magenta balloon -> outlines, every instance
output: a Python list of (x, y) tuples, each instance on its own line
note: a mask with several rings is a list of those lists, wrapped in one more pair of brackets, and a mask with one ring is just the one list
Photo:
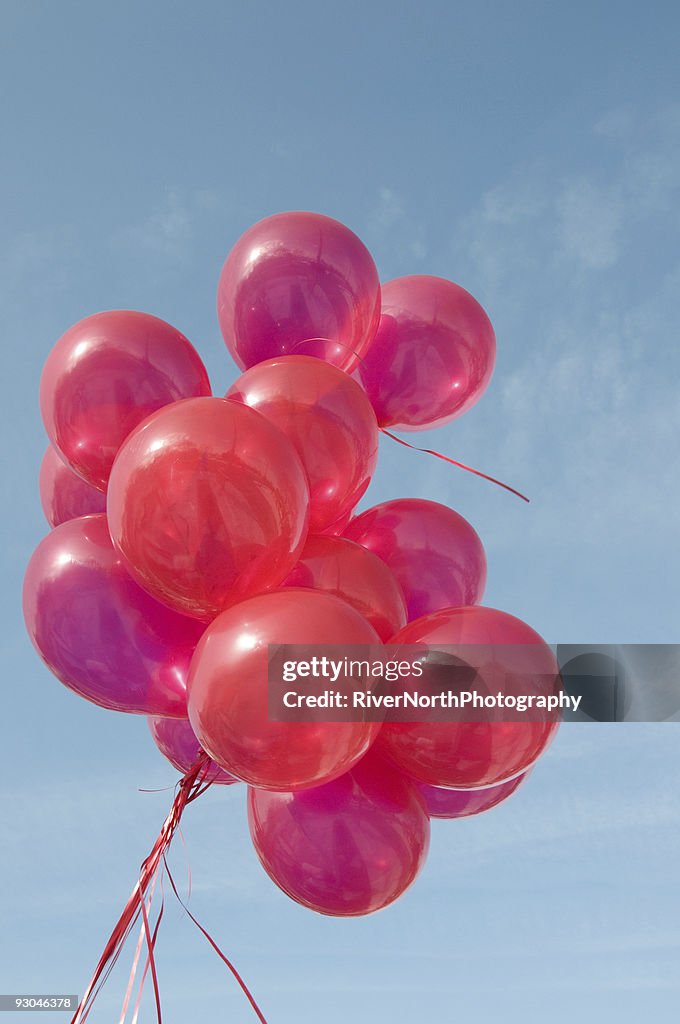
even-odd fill
[(325, 785), (301, 792), (287, 793), (248, 789), (248, 813), (251, 836), (260, 861), (271, 879), (293, 900), (322, 914), (342, 917), (366, 915), (387, 906), (399, 897), (414, 881), (425, 861), (429, 845), (429, 821), (422, 798), (415, 785), (397, 772), (376, 770), (375, 761), (366, 768), (362, 761), (352, 771)]
[(357, 236), (341, 223), (323, 215), (306, 212), (286, 212), (269, 217), (252, 226), (237, 242), (224, 264), (218, 287), (218, 318), (227, 347), (240, 368), (246, 368), (267, 359), (286, 354), (314, 355), (346, 370), (355, 366), (374, 336), (380, 315), (380, 287), (378, 273), (370, 253)]
[(177, 614), (154, 600), (132, 580), (111, 542), (105, 515), (100, 514), (73, 519), (58, 526), (41, 542), (32, 557), (25, 576), (23, 597), (24, 615), (30, 638), (47, 667), (69, 688), (91, 702), (115, 711), (186, 717), (186, 680), (191, 656), (204, 628), (198, 622)]
[(167, 323), (146, 313), (119, 310), (90, 315), (73, 326), (58, 340), (47, 358), (41, 379), (40, 398), (42, 416), (50, 440), (79, 475), (101, 490), (105, 490), (115, 455), (128, 434), (153, 411), (178, 399), (210, 395), (210, 385), (206, 370), (192, 345), (180, 332)]
[(419, 430), (440, 426), (463, 414), (479, 399), (489, 383), (495, 362), (495, 335), (491, 324), (481, 305), (464, 289), (450, 281), (437, 277), (417, 275), (395, 279), (382, 285), (382, 308), (378, 330), (357, 371), (374, 407), (380, 425), (403, 430)]
[(421, 783), (417, 785), (424, 800), (430, 818), (451, 819), (477, 815), (495, 807), (512, 795), (527, 778), (529, 770), (499, 784), (478, 789), (459, 790), (442, 788)]
[[(187, 718), (168, 718), (157, 716), (148, 716), (147, 721), (153, 739), (161, 754), (183, 775), (192, 768), (202, 750)], [(239, 781), (210, 760), (209, 768), (202, 777), (203, 781), (223, 785), (230, 785)]]
[(46, 450), (41, 464), (39, 482), (41, 504), (46, 518), (51, 527), (55, 527), (66, 521), (88, 514), (103, 512), (106, 508), (106, 496), (76, 474), (62, 459), (54, 447), (50, 444)]
[(486, 557), (481, 541), (473, 527), (458, 513), (444, 505), (424, 499), (397, 499), (374, 506), (352, 519), (343, 536), (360, 544), (380, 557), (392, 571), (401, 587), (407, 604), (409, 621), (443, 608), (476, 604), (481, 600), (486, 582)]

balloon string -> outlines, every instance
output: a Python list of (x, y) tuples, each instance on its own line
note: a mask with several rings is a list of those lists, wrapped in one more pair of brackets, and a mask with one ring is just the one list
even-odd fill
[(381, 432), (396, 442), (412, 450), (431, 455), (457, 467), (469, 472), (495, 484), (517, 496), (529, 504), (530, 499), (516, 489), (493, 477), (465, 464), (434, 450), (417, 447), (398, 437), (383, 427), (380, 427)]
[(243, 991), (255, 1013), (262, 1024), (267, 1024), (267, 1021), (243, 979), (234, 965), (221, 950), (216, 942), (191, 912), (181, 897), (176, 886), (170, 869), (164, 856), (165, 869), (173, 891), (177, 899), (190, 919), (203, 935), (231, 972)]

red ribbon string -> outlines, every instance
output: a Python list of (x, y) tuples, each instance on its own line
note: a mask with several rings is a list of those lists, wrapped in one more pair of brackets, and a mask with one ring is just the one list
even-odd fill
[(530, 499), (520, 492), (512, 487), (493, 477), (465, 464), (434, 450), (417, 447), (402, 439), (393, 434), (385, 428), (381, 427), (381, 432), (396, 442), (412, 450), (431, 455), (457, 467), (474, 474), (495, 484), (514, 494), (529, 504)]
[(147, 946), (147, 962), (143, 972), (142, 985), (148, 969), (153, 981), (158, 1024), (162, 1024), (160, 994), (154, 954), (154, 949), (163, 912), (162, 903), (153, 933), (149, 923), (147, 900), (159, 870), (166, 869), (176, 896), (195, 924), (201, 929), (235, 976), (261, 1021), (266, 1022), (254, 999), (236, 970), (184, 905), (167, 868), (166, 855), (186, 805), (202, 794), (212, 784), (204, 779), (210, 761), (208, 755), (202, 752), (192, 767), (180, 780), (170, 811), (150, 852), (141, 866), (138, 880), (109, 938), (92, 977), (70, 1023), (84, 1024), (98, 995), (114, 967), (131, 932), (141, 915), (143, 932)]

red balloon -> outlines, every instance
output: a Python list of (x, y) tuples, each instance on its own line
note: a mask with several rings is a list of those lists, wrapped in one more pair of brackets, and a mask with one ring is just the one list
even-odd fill
[(481, 305), (464, 289), (450, 281), (433, 276), (415, 275), (396, 279), (382, 285), (382, 309), (378, 330), (357, 371), (374, 407), (380, 425), (408, 431), (438, 427), (463, 414), (479, 399), (489, 383), (495, 363), (495, 335), (491, 324)]
[(373, 628), (355, 609), (333, 595), (306, 590), (288, 589), (255, 597), (222, 613), (208, 628), (193, 658), (188, 683), (190, 722), (202, 746), (216, 762), (237, 778), (264, 789), (293, 790), (319, 785), (349, 770), (368, 750), (380, 726), (362, 722), (278, 722), (268, 720), (268, 644), (372, 644), (380, 642)]
[[(166, 718), (158, 716), (148, 716), (147, 721), (154, 742), (161, 753), (183, 775), (192, 768), (201, 752), (201, 748), (188, 720), (184, 718)], [(221, 785), (231, 785), (238, 781), (211, 761), (202, 777), (203, 781)]]
[(112, 544), (104, 514), (73, 519), (55, 528), (39, 545), (31, 559), (25, 575), (23, 599), (26, 626), (34, 646), (48, 667), (67, 687), (93, 703), (112, 710), (169, 716), (186, 716), (186, 679), (191, 655), (204, 628), (193, 619), (185, 618), (157, 602), (135, 583)]
[(319, 531), (319, 535), (328, 536), (341, 536), (353, 518), (354, 508), (347, 510), (341, 517), (324, 529)]
[(225, 342), (237, 364), (243, 369), (279, 355), (302, 354), (317, 356), (344, 369), (354, 368), (374, 336), (380, 315), (380, 286), (378, 273), (370, 253), (357, 236), (341, 223), (323, 215), (306, 212), (287, 212), (268, 217), (253, 226), (238, 240), (224, 264), (218, 287), (218, 318)]
[(307, 532), (309, 494), (305, 474), (291, 442), (264, 417), (246, 406), (219, 398), (202, 398), (175, 403), (150, 416), (125, 442), (113, 466), (108, 491), (108, 512), (111, 535), (139, 583), (160, 600), (185, 614), (209, 620), (229, 605), (258, 592), (278, 585), (293, 567), (301, 551)]
[(247, 371), (230, 387), (226, 397), (244, 403), (264, 415), (290, 439), (302, 461), (310, 486), (310, 531), (316, 533), (326, 529), (357, 504), (368, 487), (378, 457), (378, 428), (372, 407), (361, 387), (344, 372), (318, 359), (307, 356), (287, 356), (262, 362)]
[(401, 590), (394, 576), (384, 562), (360, 545), (338, 537), (310, 536), (307, 540), (299, 561), (284, 582), (284, 586), (309, 588), (334, 594), (356, 608), (375, 629), (381, 640), (386, 641), (406, 624), (406, 605)]
[(475, 604), (481, 600), (486, 582), (486, 559), (481, 540), (471, 525), (455, 511), (439, 503), (422, 499), (397, 499), (374, 506), (352, 519), (343, 535), (373, 552), (385, 562), (395, 575), (406, 599), (409, 621), (443, 608)]
[(321, 914), (344, 917), (366, 915), (391, 904), (413, 883), (425, 861), (429, 845), (429, 820), (417, 787), (398, 772), (377, 772), (373, 761), (369, 769), (362, 761), (352, 771), (329, 783), (301, 793), (274, 793), (250, 788), (248, 796), (248, 814), (251, 837), (260, 860), (269, 877), (293, 900)]
[(430, 818), (445, 819), (452, 819), (478, 815), (495, 807), (510, 797), (526, 779), (531, 772), (527, 771), (509, 780), (496, 785), (477, 789), (458, 790), (437, 787), (420, 783), (418, 787), (423, 798)]
[[(547, 747), (558, 727), (557, 716), (547, 720), (391, 722), (383, 725), (376, 746), (376, 753), (387, 758), (408, 775), (429, 785), (465, 789), (497, 785), (527, 770)], [(445, 609), (410, 623), (393, 638), (391, 643), (441, 645), (449, 649), (461, 645), (460, 658), (477, 670), (482, 679), (503, 678), (507, 684), (514, 678), (521, 679), (524, 694), (529, 692), (527, 680), (533, 676), (551, 677), (555, 682), (553, 693), (559, 693), (559, 670), (552, 651), (532, 628), (512, 615), (490, 608), (474, 606)], [(521, 645), (509, 657), (508, 646)], [(464, 645), (480, 645), (472, 650)]]
[(178, 399), (210, 395), (210, 383), (204, 366), (190, 342), (172, 326), (149, 314), (120, 310), (96, 314), (79, 321), (61, 337), (47, 358), (41, 379), (40, 398), (42, 416), (50, 440), (79, 475), (99, 489), (105, 490), (114, 459), (122, 443), (132, 430), (153, 411)]
[(51, 527), (55, 527), (66, 521), (88, 514), (103, 512), (106, 508), (106, 496), (77, 475), (62, 459), (56, 450), (50, 444), (46, 450), (41, 464), (39, 482), (41, 504), (46, 518)]

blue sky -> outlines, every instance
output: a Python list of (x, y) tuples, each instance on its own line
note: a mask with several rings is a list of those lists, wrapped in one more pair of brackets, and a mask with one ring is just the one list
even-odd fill
[[(489, 484), (384, 441), (368, 503), (406, 494), (451, 503), (477, 527), (490, 557), (486, 602), (522, 616), (552, 642), (678, 642), (678, 467), (680, 102), (677, 45), (680, 18), (675, 4), (494, 2), (289, 4), (13, 2), (1, 8), (0, 311), (5, 367), (2, 407), (4, 706), (0, 727), (2, 777), (0, 990), (81, 991), (169, 804), (170, 793), (138, 793), (175, 781), (150, 742), (143, 720), (109, 714), (76, 699), (43, 670), (23, 633), (18, 596), (25, 562), (46, 528), (39, 508), (36, 476), (45, 441), (37, 405), (39, 371), (50, 347), (68, 325), (93, 311), (119, 306), (147, 310), (175, 323), (199, 347), (218, 394), (234, 378), (213, 311), (218, 272), (231, 244), (252, 221), (280, 209), (314, 209), (341, 218), (369, 244), (384, 279), (413, 271), (451, 277), (479, 297), (495, 325), (500, 350), (494, 379), (482, 402), (462, 420), (421, 440), (506, 480), (532, 496), (529, 507)], [(417, 885), (393, 908), (364, 921), (325, 921), (290, 903), (265, 877), (247, 843), (242, 791), (210, 792), (188, 810), (184, 830), (194, 877), (193, 909), (242, 968), (273, 1024), (391, 1020), (539, 1021), (673, 1019), (680, 993), (677, 867), (680, 845), (676, 726), (566, 726), (526, 787), (510, 803), (474, 821), (434, 824), (431, 856)], [(173, 909), (163, 927), (158, 962), (168, 1021), (251, 1021), (246, 1004), (197, 931)], [(119, 971), (100, 1000), (93, 1021), (115, 1020), (125, 981)]]

